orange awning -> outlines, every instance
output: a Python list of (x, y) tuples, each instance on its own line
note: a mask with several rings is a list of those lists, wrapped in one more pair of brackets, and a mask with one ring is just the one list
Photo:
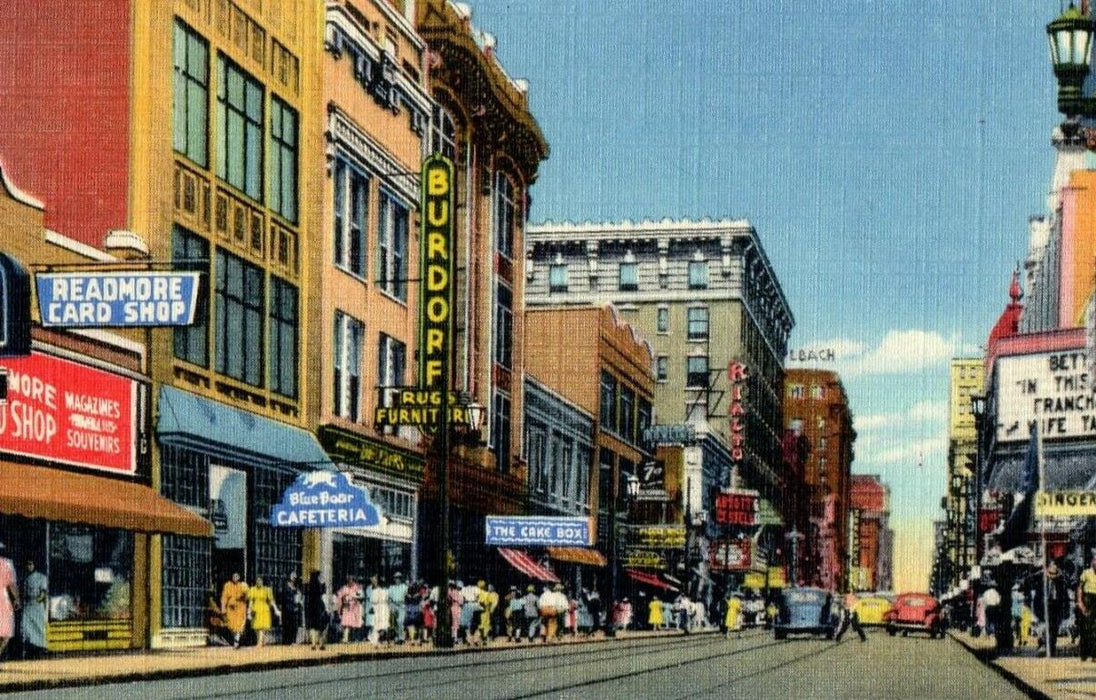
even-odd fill
[(50, 468), (0, 461), (0, 512), (18, 514), (26, 517), (88, 524), (148, 533), (169, 533), (207, 537), (212, 535), (211, 523), (160, 495), (149, 487), (136, 483), (83, 473), (76, 473)]
[(550, 558), (565, 562), (593, 566), (602, 567), (606, 566), (607, 562), (604, 556), (596, 550), (578, 547), (565, 547), (549, 546), (547, 549)]

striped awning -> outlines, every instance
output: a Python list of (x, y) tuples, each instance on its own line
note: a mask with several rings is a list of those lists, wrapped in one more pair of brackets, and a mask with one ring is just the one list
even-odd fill
[(602, 567), (606, 566), (607, 562), (605, 558), (601, 553), (594, 549), (578, 547), (549, 546), (547, 549), (549, 557), (556, 560), (565, 562), (591, 566)]
[(559, 578), (549, 570), (541, 566), (524, 552), (518, 550), (500, 547), (498, 550), (499, 554), (511, 565), (525, 575), (534, 579), (545, 582), (559, 582)]

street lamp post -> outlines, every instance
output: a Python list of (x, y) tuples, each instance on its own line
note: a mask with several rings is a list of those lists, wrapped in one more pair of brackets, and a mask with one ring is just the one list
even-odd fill
[(1072, 4), (1061, 15), (1046, 26), (1054, 74), (1059, 84), (1058, 97), (1058, 110), (1068, 117), (1083, 116), (1096, 116), (1096, 99), (1082, 96), (1083, 84), (1090, 70), (1092, 36), (1096, 26), (1089, 17)]
[[(968, 532), (973, 541), (973, 562), (970, 568), (970, 577), (973, 590), (974, 567), (981, 564), (982, 541), (980, 531), (981, 510), (982, 510), (984, 468), (982, 450), (982, 435), (986, 406), (986, 397), (982, 395), (970, 395), (970, 411), (974, 418), (976, 447), (974, 471), (974, 492), (968, 502), (973, 506), (973, 518)], [(971, 598), (970, 619), (975, 620), (976, 590)]]
[[(609, 637), (615, 637), (616, 628), (613, 619), (613, 610), (619, 597), (619, 552), (617, 514), (619, 510), (619, 479), (614, 479), (611, 500), (612, 505), (609, 515), (610, 558), (611, 565), (610, 576), (610, 599), (606, 608), (605, 634)], [(636, 473), (631, 473), (626, 478), (625, 493), (629, 505), (639, 495), (640, 481)]]
[(784, 536), (790, 541), (790, 566), (789, 577), (790, 581), (789, 586), (794, 587), (798, 585), (797, 559), (798, 555), (798, 542), (804, 538), (804, 534), (797, 531), (793, 524), (793, 529)]
[[(447, 601), (448, 585), (452, 560), (450, 537), (450, 507), (448, 489), (448, 475), (452, 444), (451, 428), (455, 427), (450, 424), (447, 411), (442, 409), (438, 439), (438, 485), (440, 516), (439, 525), (438, 570), (439, 570), (438, 595), (434, 644), (438, 648), (451, 648), (453, 645), (451, 612)], [(474, 401), (464, 404), (464, 413), (469, 434), (477, 434), (481, 427), (485, 408)]]

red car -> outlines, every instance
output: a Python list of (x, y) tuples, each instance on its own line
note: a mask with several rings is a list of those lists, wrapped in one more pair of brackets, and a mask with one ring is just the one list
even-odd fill
[(895, 636), (899, 630), (905, 637), (911, 631), (928, 633), (930, 637), (944, 638), (945, 626), (941, 606), (933, 596), (922, 593), (901, 593), (895, 600), (891, 609), (884, 616), (884, 622), (888, 635)]

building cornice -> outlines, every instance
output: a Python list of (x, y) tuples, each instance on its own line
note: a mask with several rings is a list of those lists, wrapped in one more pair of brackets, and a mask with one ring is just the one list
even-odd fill
[(402, 164), (377, 141), (355, 124), (349, 116), (333, 102), (328, 104), (328, 124), (325, 133), (327, 144), (327, 159), (329, 170), (336, 156), (336, 151), (375, 176), (388, 187), (395, 190), (410, 203), (414, 204), (418, 200), (420, 175), (417, 171)]

